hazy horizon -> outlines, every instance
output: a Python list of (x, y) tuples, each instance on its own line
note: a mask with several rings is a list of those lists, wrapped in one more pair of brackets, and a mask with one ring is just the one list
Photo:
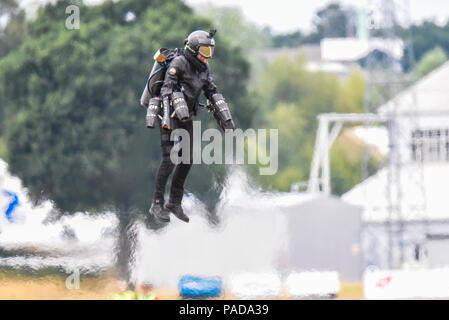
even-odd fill
[[(260, 27), (269, 26), (274, 33), (285, 33), (300, 30), (306, 32), (310, 31), (312, 27), (312, 19), (317, 11), (332, 2), (338, 2), (345, 6), (350, 6), (356, 9), (367, 8), (371, 8), (385, 0), (341, 0), (337, 1), (333, 0), (298, 1), (294, 0), (278, 0), (275, 2), (269, 1), (261, 5), (261, 1), (257, 0), (183, 0), (185, 3), (194, 8), (203, 4), (211, 4), (215, 6), (230, 6), (239, 8), (246, 18)], [(404, 16), (409, 16), (412, 23), (418, 23), (427, 20), (432, 20), (439, 24), (444, 23), (449, 19), (449, 6), (447, 0), (430, 0), (426, 1), (418, 0), (396, 0), (397, 14), (400, 20), (404, 21)], [(28, 8), (27, 12), (33, 12), (40, 4), (48, 2), (54, 2), (54, 0), (18, 0), (23, 8)], [(99, 4), (105, 0), (83, 0), (88, 4)], [(407, 2), (409, 10), (407, 15)]]

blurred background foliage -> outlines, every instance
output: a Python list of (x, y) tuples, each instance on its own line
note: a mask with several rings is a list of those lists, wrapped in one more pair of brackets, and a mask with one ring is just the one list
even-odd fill
[[(11, 172), (21, 178), (35, 200), (52, 199), (63, 212), (86, 210), (93, 212), (111, 208), (126, 212), (133, 210), (147, 212), (152, 194), (154, 177), (160, 160), (159, 132), (145, 128), (145, 112), (139, 105), (139, 98), (152, 64), (152, 55), (159, 47), (181, 47), (186, 36), (193, 30), (217, 28), (217, 49), (210, 63), (217, 85), (229, 102), (239, 128), (279, 128), (279, 172), (273, 176), (259, 176), (256, 166), (249, 166), (248, 171), (255, 182), (265, 189), (288, 191), (293, 184), (308, 178), (317, 126), (317, 115), (324, 112), (363, 112), (366, 84), (362, 71), (354, 71), (346, 80), (329, 73), (307, 71), (305, 56), (280, 56), (266, 63), (256, 53), (270, 48), (293, 47), (318, 42), (325, 37), (339, 37), (355, 33), (350, 10), (332, 3), (315, 14), (313, 31), (308, 35), (300, 31), (275, 35), (267, 28), (262, 28), (248, 22), (239, 10), (225, 7), (204, 6), (195, 12), (180, 0), (109, 0), (98, 6), (85, 6), (80, 2), (81, 30), (68, 30), (64, 27), (67, 15), (64, 9), (73, 2), (60, 0), (39, 8), (36, 18), (28, 19), (15, 0), (0, 0), (1, 27), (0, 32), (0, 156), (9, 162)], [(418, 64), (409, 71), (417, 80), (445, 61), (449, 52), (449, 23), (441, 27), (430, 21), (400, 31), (411, 36), (413, 52)], [(332, 189), (335, 194), (342, 194), (360, 181), (360, 167), (363, 147), (341, 134), (331, 151)], [(195, 165), (185, 187), (213, 209), (219, 195), (226, 175), (226, 166)], [(202, 127), (216, 127), (209, 114), (201, 112)], [(373, 173), (379, 162), (375, 159), (368, 164)]]
[[(279, 133), (279, 171), (274, 177), (254, 176), (266, 187), (277, 190), (289, 191), (292, 183), (307, 180), (313, 153), (316, 131), (318, 124), (317, 117), (320, 113), (331, 112), (352, 112), (359, 113), (363, 111), (364, 90), (365, 86), (363, 74), (357, 71), (352, 74), (345, 80), (340, 80), (337, 75), (320, 72), (308, 72), (305, 67), (306, 59), (304, 55), (299, 55), (295, 60), (281, 55), (275, 59), (260, 77), (259, 86), (256, 90), (256, 94), (262, 98), (259, 107), (262, 111), (257, 114), (262, 118), (254, 120), (262, 127), (277, 128)], [(360, 163), (353, 161), (350, 166), (350, 170), (342, 172), (337, 171), (337, 175), (341, 178), (334, 189), (340, 192), (348, 190), (349, 183), (345, 184), (346, 188), (338, 187), (344, 180), (354, 181), (354, 175), (360, 171)], [(338, 157), (341, 162), (346, 162), (353, 152), (360, 152), (360, 150), (351, 150), (347, 153), (332, 149), (331, 158)]]
[[(160, 159), (158, 131), (145, 128), (145, 111), (139, 105), (139, 99), (151, 66), (153, 53), (160, 47), (179, 47), (188, 33), (196, 29), (210, 29), (210, 21), (195, 16), (181, 1), (124, 0), (119, 2), (106, 1), (102, 6), (80, 6), (82, 28), (70, 32), (64, 26), (67, 15), (64, 10), (70, 2), (62, 1), (40, 8), (36, 19), (25, 24), (28, 35), (18, 49), (11, 52), (0, 61), (0, 82), (2, 113), (2, 134), (7, 144), (7, 158), (12, 172), (21, 178), (35, 200), (50, 198), (64, 211), (88, 210), (93, 211), (111, 208), (127, 211), (133, 208), (146, 212), (152, 195), (152, 184)], [(246, 90), (246, 82), (250, 67), (236, 46), (223, 45), (218, 47), (213, 64), (216, 83), (232, 105), (246, 105), (240, 112), (235, 112), (237, 122), (242, 127), (250, 126), (252, 106)], [(194, 168), (187, 190), (212, 198), (219, 192), (211, 187), (216, 179), (223, 179), (222, 168), (208, 168)], [(136, 18), (129, 22), (124, 18), (130, 11)], [(220, 44), (220, 34), (216, 40)]]
[(420, 79), (438, 67), (446, 61), (447, 61), (447, 56), (444, 50), (440, 46), (436, 46), (434, 49), (427, 51), (416, 65), (414, 69), (414, 76), (416, 80)]

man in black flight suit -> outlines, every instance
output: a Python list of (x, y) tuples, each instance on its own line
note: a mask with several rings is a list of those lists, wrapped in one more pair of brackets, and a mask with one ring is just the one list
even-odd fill
[[(172, 97), (172, 93), (182, 92), (188, 108), (189, 117), (181, 120), (177, 117), (173, 117), (174, 128), (181, 128), (187, 130), (190, 138), (190, 162), (175, 164), (170, 160), (170, 154), (175, 142), (170, 140), (171, 131), (166, 130), (162, 127), (160, 118), (159, 122), (162, 156), (162, 160), (155, 179), (155, 189), (152, 204), (150, 211), (157, 219), (163, 222), (170, 222), (169, 216), (170, 212), (183, 221), (189, 222), (188, 216), (184, 213), (181, 205), (184, 189), (184, 184), (192, 164), (193, 139), (193, 128), (192, 117), (197, 114), (200, 94), (202, 90), (209, 101), (216, 100), (217, 89), (209, 72), (208, 59), (211, 58), (214, 50), (215, 42), (213, 38), (214, 32), (193, 31), (185, 41), (185, 48), (183, 54), (179, 55), (172, 60), (167, 70), (161, 92), (161, 99)], [(164, 205), (164, 197), (165, 189), (169, 175), (173, 173), (168, 203)], [(233, 129), (234, 125), (231, 119), (228, 123), (227, 128)]]

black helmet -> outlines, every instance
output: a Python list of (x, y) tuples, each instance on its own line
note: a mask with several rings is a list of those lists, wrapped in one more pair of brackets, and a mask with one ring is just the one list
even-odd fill
[(213, 37), (217, 30), (212, 29), (208, 32), (200, 30), (192, 32), (185, 40), (184, 43), (186, 45), (186, 49), (190, 50), (193, 54), (200, 54), (207, 59), (212, 57), (215, 44)]

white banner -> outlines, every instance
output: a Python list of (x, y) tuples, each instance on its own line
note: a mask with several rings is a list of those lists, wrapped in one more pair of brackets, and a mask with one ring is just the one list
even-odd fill
[(449, 268), (440, 268), (438, 269), (393, 270), (374, 270), (365, 272), (363, 280), (365, 299), (405, 299), (428, 298), (449, 298)]

